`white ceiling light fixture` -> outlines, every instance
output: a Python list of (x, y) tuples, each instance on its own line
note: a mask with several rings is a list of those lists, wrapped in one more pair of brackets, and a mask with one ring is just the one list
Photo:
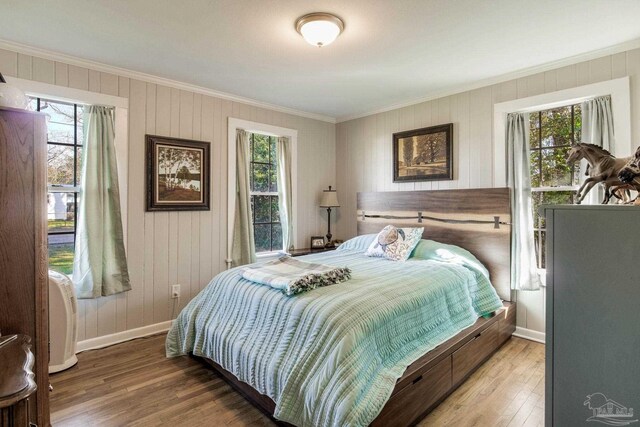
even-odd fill
[(331, 44), (341, 33), (344, 29), (344, 22), (336, 16), (328, 13), (312, 13), (300, 17), (296, 22), (296, 29), (308, 43), (315, 46), (322, 47)]

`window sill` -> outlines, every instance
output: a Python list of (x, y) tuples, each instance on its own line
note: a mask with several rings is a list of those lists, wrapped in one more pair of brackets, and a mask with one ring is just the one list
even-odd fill
[(267, 252), (257, 253), (256, 255), (256, 259), (261, 260), (267, 259), (274, 258), (286, 255), (287, 254), (283, 251), (276, 251), (272, 252)]

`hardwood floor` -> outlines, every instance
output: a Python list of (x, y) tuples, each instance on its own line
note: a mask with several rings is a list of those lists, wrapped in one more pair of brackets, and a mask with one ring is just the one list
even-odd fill
[[(272, 421), (227, 385), (223, 379), (195, 359), (187, 357), (168, 359), (164, 356), (164, 334), (140, 339), (103, 349), (78, 354), (79, 364), (64, 372), (52, 375), (51, 380), (54, 390), (51, 394), (52, 422), (54, 426), (194, 426), (246, 426), (275, 425)], [(423, 426), (507, 426), (544, 426), (544, 345), (513, 337), (464, 384), (418, 425)]]

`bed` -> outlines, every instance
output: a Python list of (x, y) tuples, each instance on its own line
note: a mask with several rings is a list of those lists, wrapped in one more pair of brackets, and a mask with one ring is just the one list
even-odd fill
[[(342, 284), (325, 287), (292, 297), (242, 279), (240, 269), (232, 269), (218, 275), (181, 313), (167, 337), (167, 356), (192, 354), (204, 359), (259, 408), (286, 424), (304, 425), (408, 425), (416, 422), (450, 393), (509, 338), (515, 327), (515, 305), (510, 303), (509, 264), (510, 209), (508, 189), (468, 190), (358, 194), (358, 237), (347, 242), (336, 251), (305, 257), (310, 261), (352, 268), (352, 279)], [(424, 238), (411, 259), (402, 263), (367, 257), (363, 254), (376, 232), (389, 223), (400, 226), (420, 225), (425, 227)]]

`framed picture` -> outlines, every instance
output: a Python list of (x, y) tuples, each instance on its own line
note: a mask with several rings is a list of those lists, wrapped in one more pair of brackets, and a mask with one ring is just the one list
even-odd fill
[(324, 248), (325, 246), (324, 236), (314, 236), (312, 237), (311, 238), (311, 248), (314, 249)]
[(146, 135), (146, 175), (147, 211), (194, 211), (210, 209), (210, 143), (206, 142), (151, 135)]
[(453, 123), (435, 126), (415, 130), (393, 133), (393, 158), (394, 182), (408, 182), (442, 180), (453, 180)]

